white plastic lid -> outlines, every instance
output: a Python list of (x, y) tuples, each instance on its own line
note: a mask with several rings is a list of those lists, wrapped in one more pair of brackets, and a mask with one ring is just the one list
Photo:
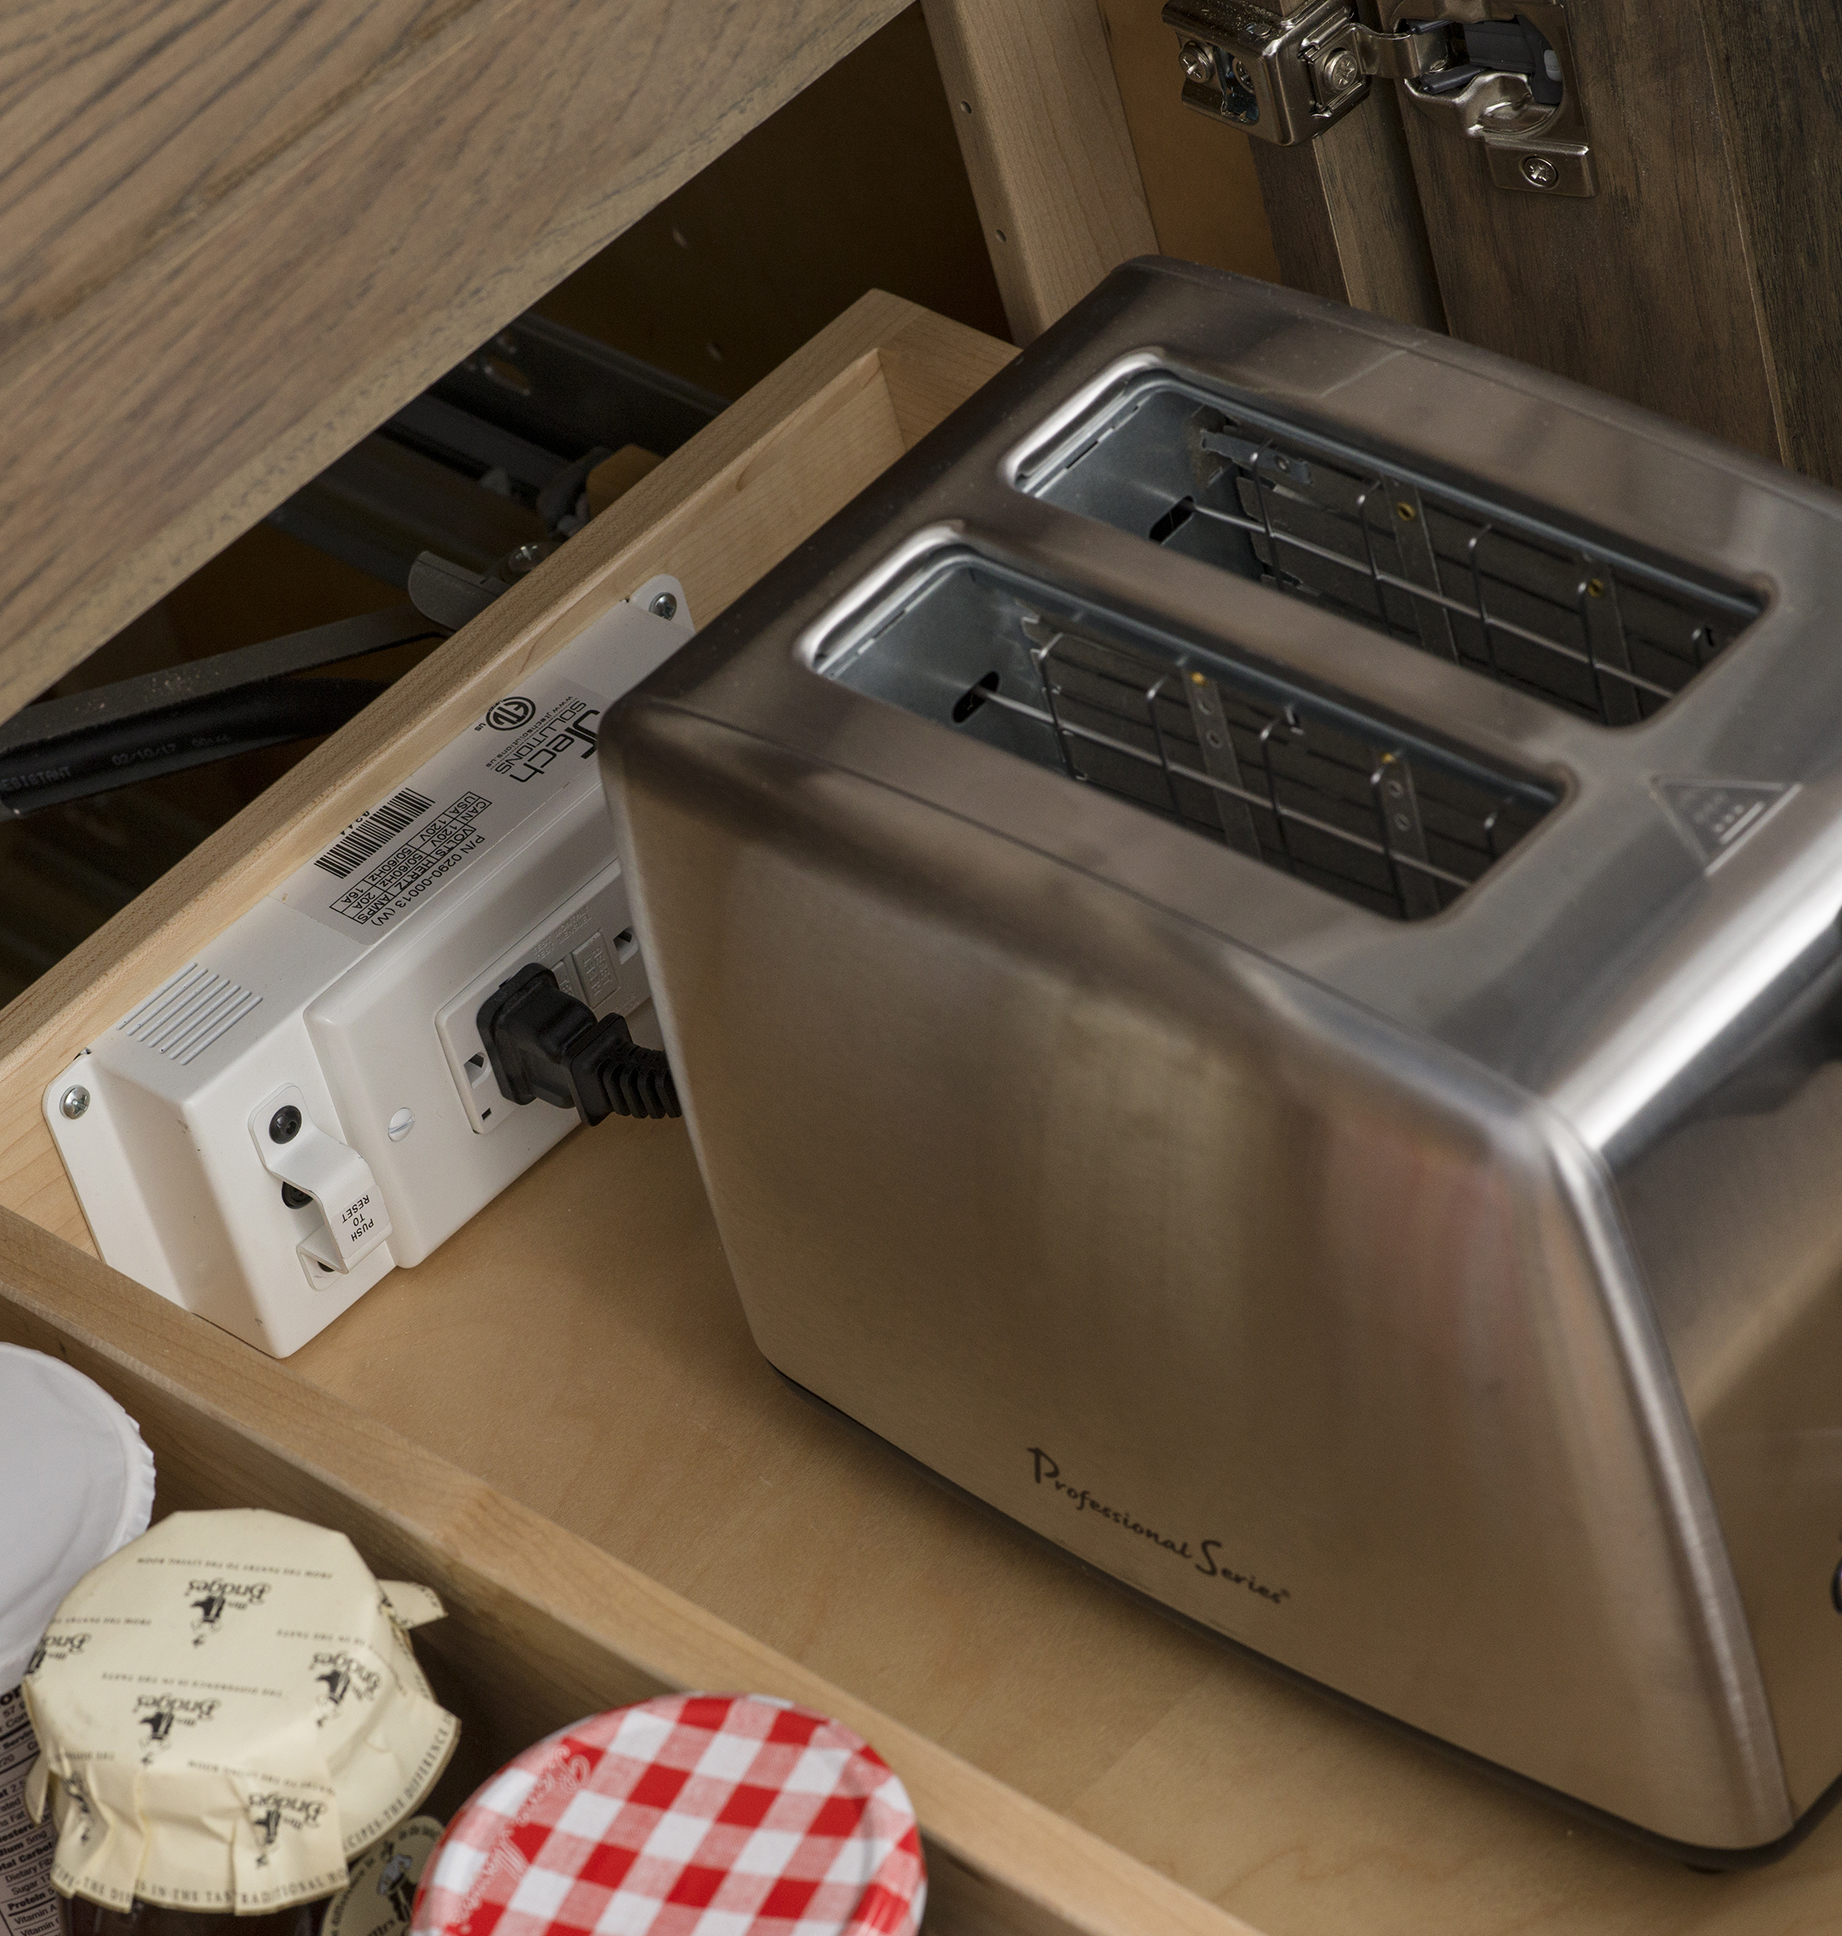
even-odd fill
[(0, 1344), (0, 1692), (18, 1685), (57, 1606), (82, 1576), (148, 1527), (153, 1503), (155, 1466), (132, 1418), (95, 1383), (58, 1359), (16, 1346)]

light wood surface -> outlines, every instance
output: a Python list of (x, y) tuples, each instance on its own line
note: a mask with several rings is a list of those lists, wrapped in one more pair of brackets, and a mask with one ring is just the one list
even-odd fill
[[(1043, 1887), (1017, 1879), (1026, 1852), (1066, 1885), (1048, 1927), (1207, 1931), (1198, 1907), (1145, 1895), (1149, 1869), (1271, 1936), (1817, 1936), (1842, 1922), (1842, 1820), (1833, 1818), (1785, 1862), (1752, 1876), (1699, 1876), (1509, 1790), (1190, 1633), (945, 1490), (783, 1387), (747, 1338), (681, 1126), (612, 1122), (570, 1138), (424, 1266), (395, 1273), (288, 1365), (276, 1366), (0, 1213), (0, 1334), (44, 1347), (43, 1315), (151, 1430), (174, 1504), (260, 1499), (345, 1528), (395, 1576), (435, 1578), (458, 1616), (439, 1646), (452, 1699), (483, 1683), (481, 1728), (498, 1754), (585, 1708), (675, 1685), (750, 1685), (828, 1706), (891, 1753), (956, 1879), (962, 1867), (1003, 1880), (1013, 1900)], [(1001, 1905), (980, 1928), (1032, 1928)], [(1108, 1847), (1127, 1864), (1105, 1887)]]
[(90, 1241), (39, 1110), (40, 1091), (74, 1053), (208, 940), (461, 729), (474, 712), (565, 643), (599, 611), (657, 572), (676, 574), (700, 623), (712, 617), (1014, 354), (1009, 346), (874, 292), (622, 497), (600, 517), (300, 764), (0, 1014), (0, 1202), (85, 1249)]
[[(1842, 1923), (1842, 1819), (1831, 1819), (1774, 1869), (1736, 1878), (1700, 1877), (1458, 1765), (1176, 1624), (957, 1496), (785, 1388), (751, 1346), (681, 1125), (613, 1121), (569, 1138), (422, 1266), (390, 1277), (287, 1365), (277, 1365), (114, 1276), (59, 1237), (0, 1211), (0, 1334), (63, 1352), (109, 1385), (150, 1429), (168, 1504), (262, 1500), (347, 1528), (384, 1571), (433, 1579), (455, 1610), (429, 1637), (442, 1683), (496, 1757), (580, 1710), (670, 1685), (752, 1685), (826, 1706), (878, 1741), (911, 1785), (930, 1836), (943, 1931), (1265, 1932), (1265, 1936), (1527, 1936), (1796, 1936)], [(872, 297), (655, 473), (261, 802), (0, 1024), (5, 1199), (69, 1230), (70, 1210), (29, 1145), (42, 1081), (73, 1048), (450, 732), (483, 698), (644, 576), (671, 569), (705, 618), (1005, 360), (1005, 347)]]
[[(1697, 1875), (1512, 1791), (1180, 1627), (974, 1505), (787, 1388), (752, 1346), (682, 1126), (618, 1122), (572, 1136), (424, 1266), (395, 1274), (289, 1363), (308, 1382), (429, 1449), (1055, 1812), (1274, 1936), (1431, 1936), (1608, 1936), (1783, 1936), (1842, 1925), (1842, 1818), (1773, 1870), (1729, 1879)], [(418, 1370), (439, 1338), (443, 1375)]]
[(760, 0), (745, 8), (667, 0), (322, 0), (307, 8), (270, 0), (20, 1), (0, 19), (0, 148), (9, 160), (0, 229), (0, 403), (8, 460), (0, 469), (0, 718), (12, 712), (431, 382), (896, 12), (901, 0)]
[(1137, 0), (1101, 0), (1108, 46), (1159, 252), (1272, 282), (1282, 280), (1248, 135), (1238, 129), (1181, 107), (1177, 37), (1162, 23), (1160, 8)]
[(1109, 54), (1099, 0), (922, 0), (1013, 335), (1020, 344), (1032, 340), (1121, 262), (1156, 250), (1157, 242)]
[[(420, 1581), (441, 1592), (448, 1615), (416, 1636), (439, 1693), (463, 1718), (469, 1766), (484, 1771), (581, 1714), (683, 1688), (774, 1693), (835, 1716), (873, 1742), (905, 1782), (923, 1824), (934, 1905), (928, 1928), (958, 1936), (1254, 1936), (1237, 1921), (815, 1674), (372, 1419), (336, 1403), (293, 1374), (3, 1211), (0, 1215), (0, 1339), (60, 1355), (106, 1387), (140, 1423), (160, 1472), (160, 1510), (259, 1504), (346, 1531), (379, 1575)], [(484, 1360), (502, 1359), (505, 1326), (518, 1322), (508, 1305)], [(414, 1356), (427, 1364), (427, 1337)]]

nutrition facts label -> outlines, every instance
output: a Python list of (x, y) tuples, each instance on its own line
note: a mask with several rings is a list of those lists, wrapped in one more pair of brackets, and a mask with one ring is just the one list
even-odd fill
[(49, 1881), (56, 1836), (48, 1817), (42, 1825), (31, 1822), (24, 1798), (25, 1779), (39, 1749), (18, 1688), (0, 1692), (0, 1936), (58, 1936), (60, 1921), (57, 1897)]

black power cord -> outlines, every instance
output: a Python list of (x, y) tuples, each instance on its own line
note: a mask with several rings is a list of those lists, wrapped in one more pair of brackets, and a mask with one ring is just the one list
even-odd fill
[(261, 748), (333, 732), (385, 689), (382, 681), (291, 676), (416, 641), (443, 637), (450, 628), (427, 618), (413, 606), (366, 615), (31, 705), (0, 726), (0, 821)]
[(498, 987), (477, 1012), (477, 1026), (499, 1088), (509, 1101), (522, 1106), (540, 1098), (558, 1107), (576, 1109), (585, 1123), (595, 1125), (611, 1114), (656, 1119), (681, 1116), (681, 1108), (665, 1052), (634, 1044), (624, 1019), (614, 1014), (597, 1021), (591, 1009), (562, 990), (550, 969), (531, 963)]

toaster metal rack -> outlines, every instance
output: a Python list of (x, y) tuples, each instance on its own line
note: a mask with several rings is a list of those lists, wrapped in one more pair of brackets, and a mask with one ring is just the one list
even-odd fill
[(1157, 376), (1135, 381), (1025, 466), (1019, 481), (1037, 495), (1278, 588), (1607, 725), (1628, 725), (1654, 714), (1760, 614), (1760, 601), (1741, 587), (1698, 583), (1518, 511), (1512, 504), (1439, 482), (1254, 407)]
[[(1198, 833), (1399, 919), (1435, 914), (1529, 828), (1535, 818), (1505, 787), (1489, 793), (1425, 759), (1418, 766), (1404, 745), (1378, 751), (1373, 736), (1342, 730), (1292, 702), (1263, 709), (1202, 672), (1159, 663), (1059, 630), (1030, 650), (1046, 711), (981, 686), (968, 689), (967, 704), (984, 698), (1050, 725), (1067, 774), (1134, 799)], [(1428, 785), (1435, 775), (1444, 782), (1442, 799)], [(1434, 844), (1450, 866), (1431, 858)]]
[(1407, 735), (1398, 726), (1238, 662), (1221, 647), (1189, 646), (1098, 613), (1058, 611), (1055, 593), (967, 555), (932, 562), (853, 632), (831, 638), (817, 666), (828, 675), (1064, 773), (1378, 913), (1404, 920), (1437, 914), (1515, 845), (1559, 801), (1558, 789), (1530, 776), (1514, 776)]
[(1842, 920), (1842, 499), (1656, 418), (1448, 340), (1181, 264), (1138, 263), (1118, 273), (620, 707), (600, 740), (623, 864), (716, 1221), (757, 1343), (780, 1371), (962, 1487), (1175, 1612), (1497, 1767), (1718, 1863), (1761, 1859), (1812, 1818), (1842, 1774)]

